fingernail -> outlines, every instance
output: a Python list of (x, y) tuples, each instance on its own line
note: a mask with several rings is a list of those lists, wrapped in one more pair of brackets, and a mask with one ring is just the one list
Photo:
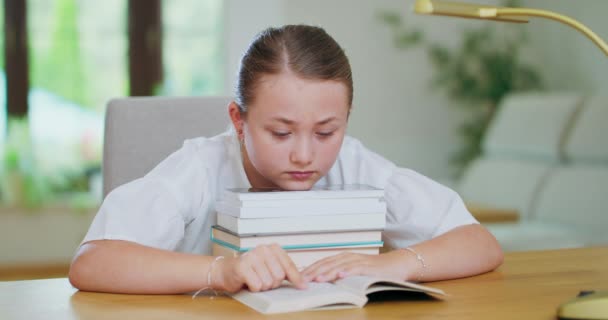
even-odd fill
[(338, 272), (338, 276), (339, 278), (343, 278), (347, 276), (347, 273), (343, 271), (339, 271), (341, 272)]

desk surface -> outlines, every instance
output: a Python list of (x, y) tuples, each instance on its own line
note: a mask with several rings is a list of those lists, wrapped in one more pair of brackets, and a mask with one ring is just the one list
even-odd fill
[(519, 219), (519, 213), (517, 210), (509, 209), (504, 209), (488, 207), (469, 203), (467, 203), (466, 206), (473, 216), (481, 223), (516, 223)]
[(461, 319), (554, 319), (557, 307), (561, 303), (577, 295), (578, 291), (587, 289), (608, 290), (608, 247), (512, 253), (506, 255), (504, 264), (496, 271), (471, 278), (431, 283), (451, 295), (444, 301), (406, 301), (374, 302), (361, 309), (317, 311), (264, 316), (227, 297), (217, 297), (213, 299), (204, 296), (193, 300), (188, 295), (158, 296), (124, 295), (80, 292), (71, 287), (66, 278), (58, 279), (0, 282), (0, 319), (181, 319), (245, 319), (249, 320), (265, 318), (286, 319), (433, 319), (440, 318)]

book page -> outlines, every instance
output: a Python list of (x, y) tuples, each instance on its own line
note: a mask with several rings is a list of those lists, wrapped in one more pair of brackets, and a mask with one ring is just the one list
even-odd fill
[(424, 292), (426, 293), (438, 295), (446, 295), (442, 290), (410, 282), (387, 278), (379, 278), (364, 276), (350, 276), (335, 282), (336, 285), (346, 288), (360, 295), (362, 294), (366, 295), (375, 292), (392, 290)]
[(312, 282), (308, 284), (308, 288), (303, 290), (287, 285), (268, 291), (254, 293), (247, 290), (243, 290), (233, 295), (233, 298), (250, 307), (262, 313), (275, 313), (290, 312), (322, 308), (351, 307), (362, 307), (367, 301), (366, 295), (357, 295), (352, 291), (343, 289), (331, 283), (316, 283)]

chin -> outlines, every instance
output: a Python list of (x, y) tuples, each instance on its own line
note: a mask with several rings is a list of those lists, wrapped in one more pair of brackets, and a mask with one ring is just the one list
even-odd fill
[(310, 181), (306, 180), (308, 181), (286, 181), (282, 183), (278, 184), (281, 189), (289, 191), (304, 191), (309, 190), (313, 187), (315, 182), (314, 181)]

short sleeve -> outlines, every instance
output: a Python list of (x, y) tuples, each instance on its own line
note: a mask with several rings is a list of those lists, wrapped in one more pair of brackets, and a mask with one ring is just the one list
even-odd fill
[(200, 159), (196, 152), (196, 145), (187, 141), (183, 147), (164, 160), (148, 174), (142, 178), (132, 181), (113, 190), (104, 200), (82, 243), (94, 240), (107, 239), (132, 241), (144, 245), (161, 249), (175, 250), (183, 240), (186, 225), (194, 219), (194, 213), (201, 203), (206, 192), (206, 172)]
[(385, 187), (385, 199), (387, 203), (387, 225), (384, 233), (387, 244), (395, 248), (408, 246), (431, 239), (459, 226), (478, 223), (465, 207), (463, 202), (456, 192), (420, 174), (408, 169), (395, 168)]

